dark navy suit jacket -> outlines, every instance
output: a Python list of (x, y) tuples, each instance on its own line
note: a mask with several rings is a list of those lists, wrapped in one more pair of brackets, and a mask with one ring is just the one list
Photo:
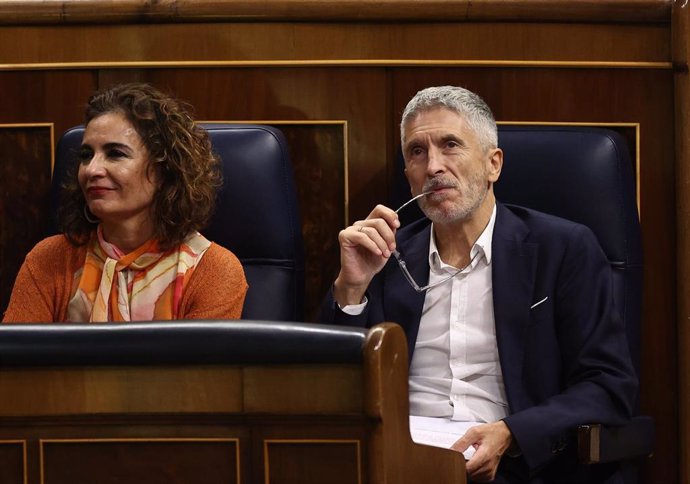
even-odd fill
[[(528, 475), (545, 474), (555, 477), (568, 469), (576, 473), (576, 450), (572, 444), (576, 425), (588, 423), (623, 424), (631, 415), (637, 393), (637, 380), (630, 358), (622, 321), (613, 309), (611, 268), (593, 233), (585, 226), (521, 207), (498, 204), (492, 246), (492, 283), (497, 343), (510, 415), (505, 419), (521, 451), (520, 464)], [(375, 277), (367, 290), (368, 306), (360, 316), (349, 316), (338, 309), (331, 294), (324, 303), (320, 319), (323, 323), (369, 326), (388, 321), (400, 324), (407, 335), (410, 360), (414, 350), (425, 296), (414, 291), (404, 278), (393, 257)], [(428, 281), (428, 254), (430, 239), (430, 220), (423, 219), (401, 229), (397, 235), (397, 246), (415, 280), (422, 285)]]

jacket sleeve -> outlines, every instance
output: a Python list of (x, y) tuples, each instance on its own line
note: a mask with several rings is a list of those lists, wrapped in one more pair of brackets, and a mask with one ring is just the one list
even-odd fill
[(350, 315), (342, 311), (334, 299), (332, 285), (321, 305), (318, 318), (318, 323), (348, 326), (367, 327), (371, 326), (368, 322), (371, 304), (369, 294), (366, 295), (369, 301), (361, 314), (357, 315)]

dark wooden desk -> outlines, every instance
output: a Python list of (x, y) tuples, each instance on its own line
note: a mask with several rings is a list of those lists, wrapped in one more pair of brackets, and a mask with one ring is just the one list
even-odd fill
[(367, 333), (360, 363), (348, 363), (131, 365), (123, 358), (122, 365), (6, 366), (0, 353), (0, 484), (11, 483), (79, 484), (125, 482), (129, 484), (182, 483), (295, 483), (408, 484), (424, 482), (465, 483), (464, 458), (455, 452), (413, 444), (408, 433), (407, 356), (405, 339), (399, 326), (384, 324)]

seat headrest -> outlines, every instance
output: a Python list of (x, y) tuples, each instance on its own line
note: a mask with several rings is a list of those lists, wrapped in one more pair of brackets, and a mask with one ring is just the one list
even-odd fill
[(210, 225), (204, 232), (208, 238), (229, 247), (245, 261), (268, 257), (276, 260), (292, 261), (296, 258), (303, 260), (299, 214), (291, 162), (286, 141), (282, 133), (273, 127), (257, 125), (201, 124), (209, 133), (214, 150), (223, 160), (223, 185), (219, 193), (215, 215)]
[(641, 265), (641, 246), (637, 213), (633, 165), (626, 141), (619, 133), (607, 129), (584, 127), (534, 126), (500, 126), (499, 131), (499, 145), (504, 151), (503, 171), (495, 187), (496, 198), (500, 201), (524, 206), (555, 215), (586, 225), (594, 232), (610, 261), (630, 265)]

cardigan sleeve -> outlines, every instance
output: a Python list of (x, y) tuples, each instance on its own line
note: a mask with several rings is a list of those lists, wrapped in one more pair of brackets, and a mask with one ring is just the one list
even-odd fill
[(233, 253), (218, 245), (213, 243), (206, 252), (194, 271), (181, 302), (179, 319), (204, 319), (217, 320), (240, 319), (248, 286), (241, 263)]
[(42, 240), (30, 251), (21, 267), (16, 279), (8, 306), (3, 318), (3, 322), (45, 323), (52, 322), (60, 322), (64, 318), (70, 290), (69, 284), (73, 271), (71, 267), (83, 251), (71, 246), (63, 236), (55, 236)]

